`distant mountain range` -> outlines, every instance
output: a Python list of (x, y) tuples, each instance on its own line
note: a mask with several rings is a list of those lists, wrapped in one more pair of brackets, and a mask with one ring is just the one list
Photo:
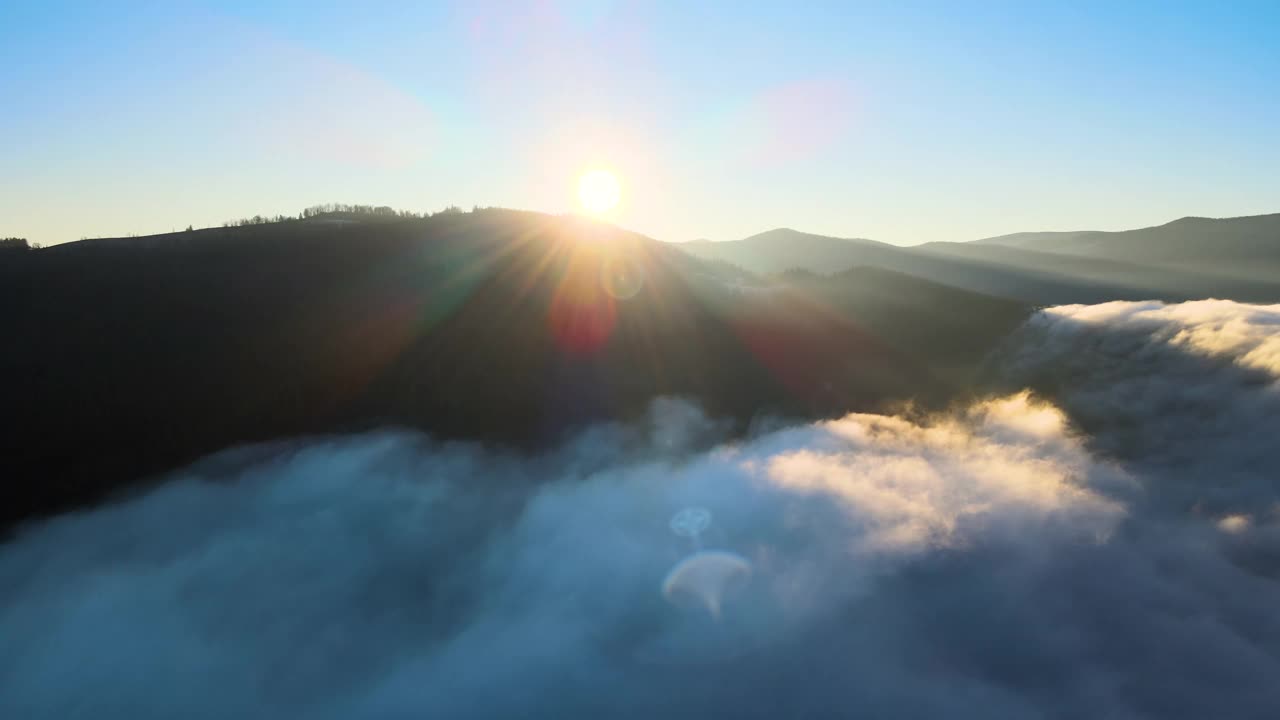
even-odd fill
[(1046, 252), (1136, 262), (1148, 262), (1243, 267), (1256, 262), (1274, 268), (1280, 263), (1280, 214), (1263, 215), (1220, 219), (1185, 217), (1160, 226), (1117, 232), (1092, 231), (1020, 233), (979, 240), (978, 244), (1003, 246)]
[(836, 273), (863, 265), (890, 270), (973, 291), (1010, 297), (1037, 304), (1092, 302), (1119, 299), (1183, 299), (1218, 297), (1254, 302), (1280, 302), (1280, 214), (1225, 219), (1185, 218), (1161, 226), (1122, 232), (1083, 231), (1048, 233), (1022, 233), (964, 243), (930, 243), (909, 248), (863, 239), (834, 238), (785, 229), (773, 230), (734, 242), (692, 241), (678, 246), (697, 257), (725, 261), (755, 273), (774, 274), (797, 268), (819, 273)]

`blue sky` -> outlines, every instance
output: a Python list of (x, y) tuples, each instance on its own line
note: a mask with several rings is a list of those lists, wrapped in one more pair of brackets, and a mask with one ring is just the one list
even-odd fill
[(571, 211), (575, 178), (588, 167), (611, 167), (622, 179), (625, 201), (609, 219), (663, 240), (733, 239), (778, 226), (906, 244), (1045, 229), (1120, 229), (1161, 223), (1185, 215), (1227, 216), (1280, 211), (1280, 2), (762, 2), (636, 3), (599, 0), (472, 2), (6, 2), (0, 9), (0, 232), (50, 244), (90, 236), (161, 232), (255, 214), (295, 213), (306, 205), (336, 201), (432, 210), (451, 204)]

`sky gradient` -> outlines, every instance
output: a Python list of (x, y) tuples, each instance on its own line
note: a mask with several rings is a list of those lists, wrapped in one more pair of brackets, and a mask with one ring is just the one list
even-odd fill
[(557, 212), (574, 210), (575, 178), (591, 167), (611, 167), (623, 179), (623, 202), (610, 220), (662, 240), (735, 239), (778, 226), (903, 244), (969, 239), (1027, 230), (1122, 229), (1157, 224), (1185, 215), (1228, 216), (1280, 212), (1280, 4), (1272, 2), (971, 2), (639, 3), (584, 0), (529, 2), (149, 2), (115, 3), (7, 0), (0, 10), (0, 234), (50, 244), (86, 237), (163, 232), (257, 214), (289, 214), (323, 202), (365, 203), (417, 210), (491, 205)]

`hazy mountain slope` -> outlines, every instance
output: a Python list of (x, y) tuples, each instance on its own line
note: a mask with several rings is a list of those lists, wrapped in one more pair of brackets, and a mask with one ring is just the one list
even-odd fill
[[(748, 419), (759, 412), (814, 417), (904, 400), (944, 403), (952, 391), (936, 372), (951, 369), (941, 305), (961, 306), (952, 296), (882, 314), (869, 300), (859, 313), (799, 292), (782, 293), (724, 264), (698, 262), (671, 246), (620, 230), (569, 218), (496, 210), (392, 222), (335, 224), (308, 221), (76, 243), (19, 254), (0, 263), (0, 331), (8, 343), (0, 361), (5, 401), (0, 408), (11, 450), (0, 457), (0, 524), (84, 502), (207, 453), (241, 443), (391, 424), (415, 426), (435, 434), (538, 449), (583, 423), (638, 415), (656, 395), (684, 395), (700, 401), (715, 415)], [(923, 348), (897, 338), (906, 327), (941, 339)], [(993, 346), (1006, 328), (997, 322), (967, 341)], [(888, 282), (877, 294), (890, 297), (912, 295)]]
[(859, 264), (878, 264), (880, 258), (897, 254), (899, 249), (891, 245), (870, 240), (837, 238), (806, 233), (787, 228), (779, 228), (754, 235), (738, 241), (722, 242), (700, 240), (679, 244), (681, 248), (700, 258), (725, 260), (757, 273), (774, 273), (792, 269), (824, 271), (836, 266), (843, 269)]
[(851, 241), (779, 229), (744, 240), (712, 243), (686, 243), (677, 246), (693, 255), (734, 263), (754, 272), (769, 274), (797, 268), (823, 274), (838, 273), (859, 266), (877, 267), (974, 292), (1007, 297), (1038, 304), (1093, 302), (1105, 299), (1137, 299), (1145, 296), (1137, 289), (1056, 273), (1051, 270), (1012, 267), (989, 259), (957, 257), (869, 241)]
[(862, 265), (881, 268), (980, 293), (1002, 296), (1037, 304), (1091, 303), (1112, 300), (1158, 299), (1173, 301), (1206, 297), (1218, 297), (1248, 301), (1280, 301), (1280, 277), (1257, 270), (1265, 265), (1249, 264), (1255, 271), (1250, 275), (1228, 270), (1222, 262), (1206, 269), (1205, 262), (1172, 265), (1167, 261), (1140, 263), (1128, 260), (1043, 252), (991, 243), (934, 243), (913, 247), (900, 247), (864, 240), (851, 241), (779, 229), (740, 241), (683, 244), (678, 246), (694, 255), (731, 262), (758, 273), (775, 273), (797, 268), (829, 275)]
[(1060, 278), (1069, 278), (1101, 288), (1111, 288), (1114, 296), (1100, 299), (1117, 299), (1154, 298), (1172, 301), (1185, 299), (1226, 298), (1248, 302), (1274, 302), (1280, 299), (1280, 275), (1268, 278), (1255, 279), (1198, 264), (1194, 266), (1114, 260), (1082, 255), (1062, 254), (991, 244), (963, 243), (930, 243), (912, 248), (917, 252), (987, 263), (1031, 273), (1049, 272)]
[(1185, 217), (1160, 226), (1116, 232), (1023, 233), (979, 240), (979, 244), (1000, 245), (1065, 254), (1078, 255), (1146, 263), (1185, 265), (1235, 271), (1261, 267), (1273, 269), (1280, 268), (1280, 213), (1254, 216), (1218, 219), (1198, 217)]
[(1046, 231), (1044, 232), (1022, 232), (971, 241), (972, 244), (995, 245), (1036, 250), (1047, 252), (1060, 252), (1063, 248), (1067, 248), (1084, 236), (1092, 236), (1100, 234), (1106, 234), (1098, 231)]

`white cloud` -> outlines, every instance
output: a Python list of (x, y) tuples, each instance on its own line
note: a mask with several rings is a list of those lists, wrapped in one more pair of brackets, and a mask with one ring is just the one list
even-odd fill
[[(1177, 306), (1125, 303), (1051, 309), (1030, 322), (1006, 357), (1011, 385), (1027, 383), (1053, 397), (1054, 405), (1017, 391), (950, 416), (921, 419), (860, 414), (715, 446), (720, 429), (683, 402), (660, 401), (645, 427), (601, 426), (547, 456), (519, 458), (405, 434), (379, 433), (204, 462), (143, 497), (36, 526), (0, 550), (0, 717), (400, 718), (409, 717), (1269, 717), (1280, 703), (1280, 585), (1277, 475), (1280, 453), (1265, 437), (1279, 422), (1272, 351), (1279, 309), (1218, 303)], [(714, 519), (696, 540), (669, 531), (671, 514), (690, 505), (709, 509)], [(691, 587), (701, 602), (679, 601)]]

